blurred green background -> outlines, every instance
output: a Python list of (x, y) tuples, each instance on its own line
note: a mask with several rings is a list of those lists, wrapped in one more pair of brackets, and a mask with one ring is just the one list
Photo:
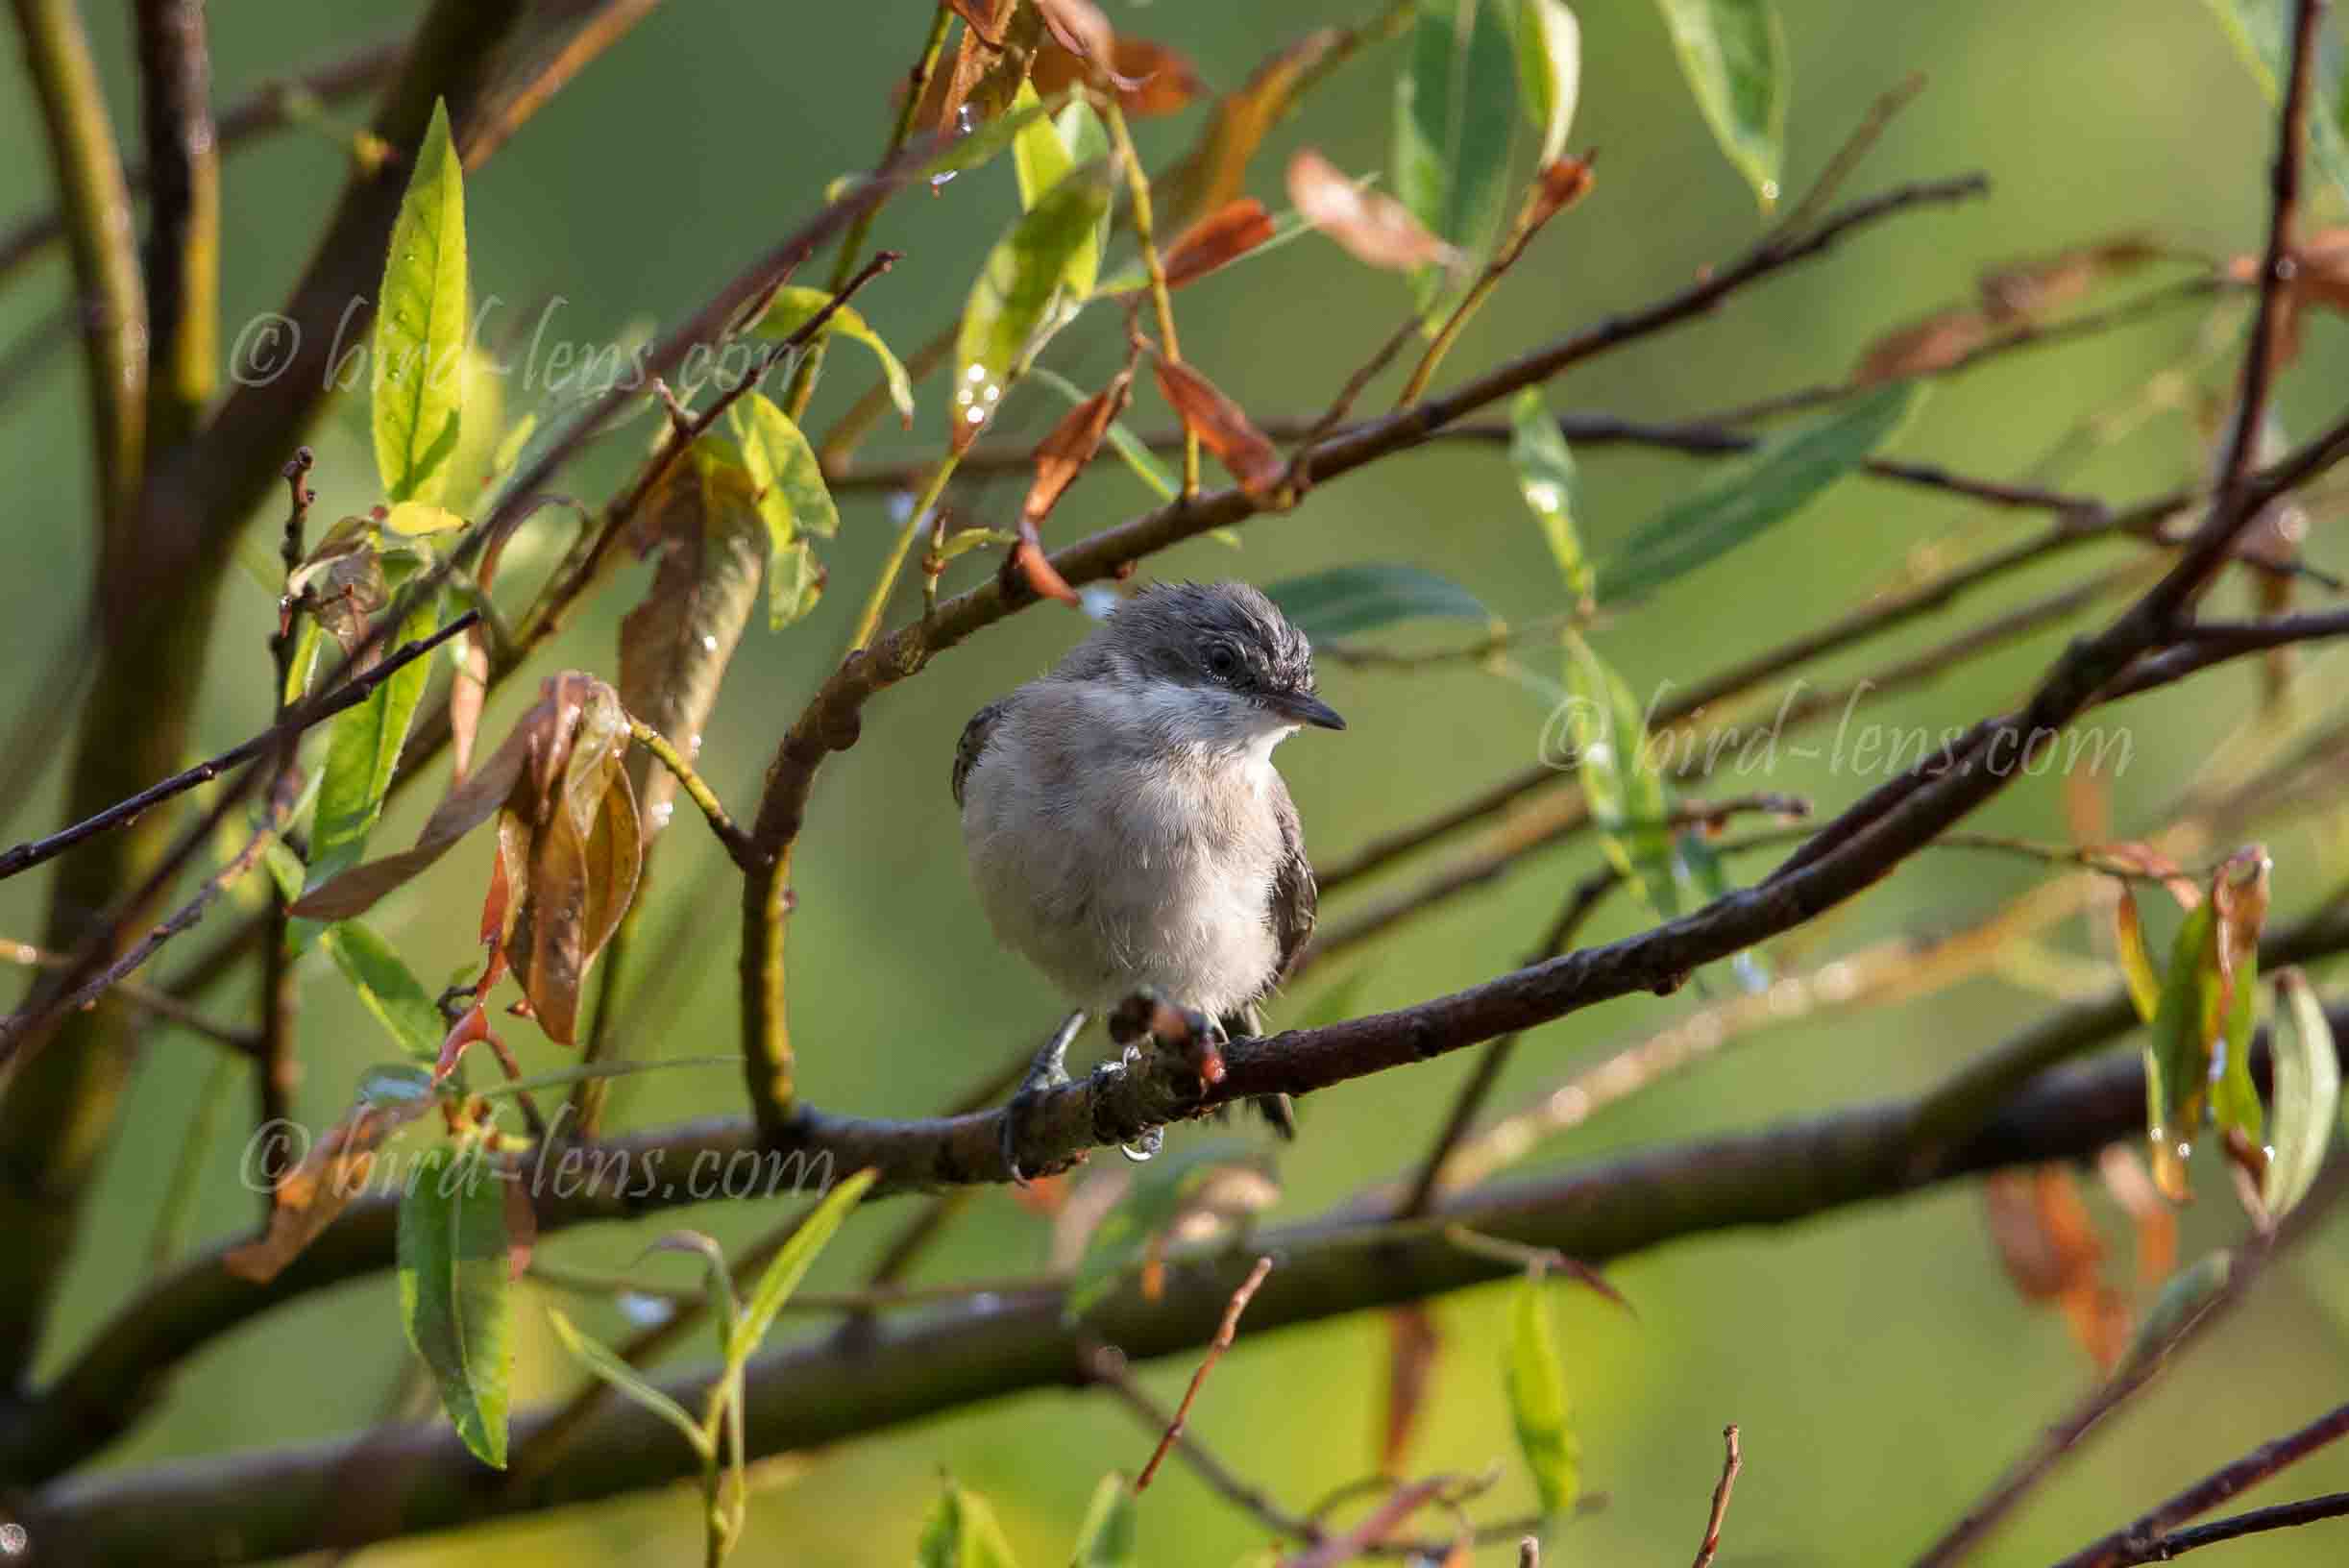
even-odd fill
[[(1725, 1421), (1743, 1424), (1747, 1458), (1722, 1563), (1869, 1565), (1906, 1559), (2092, 1378), (2058, 1318), (2019, 1302), (1987, 1245), (1977, 1193), (1954, 1188), (1793, 1228), (1689, 1242), (1614, 1268), (1636, 1320), (1570, 1289), (1555, 1295), (1589, 1484), (1613, 1500), (1554, 1545), (1553, 1561), (1678, 1561), (1700, 1531)], [(1795, 63), (1787, 188), (1803, 190), (1878, 94), (1916, 69), (1931, 79), (1847, 191), (1981, 168), (1992, 198), (1887, 224), (1696, 324), (1578, 370), (1551, 388), (1552, 406), (1671, 419), (1841, 375), (1878, 332), (1968, 295), (1985, 266), (2126, 229), (2216, 255), (2257, 248), (2271, 116), (2198, 0), (1905, 6), (1809, 0), (1784, 6)], [(844, 8), (671, 0), (468, 182), (474, 284), (498, 334), (556, 301), (550, 335), (591, 344), (690, 308), (873, 157), (930, 7), (914, 0)], [(805, 1093), (833, 1110), (918, 1114), (993, 1068), (1054, 1016), (1044, 984), (994, 948), (966, 883), (945, 775), (955, 735), (978, 703), (1040, 671), (1086, 628), (1049, 607), (991, 629), (871, 708), (863, 742), (825, 772), (798, 861), (791, 1011)], [(1546, 235), (1451, 358), (1454, 377), (1676, 287), (1757, 235), (1754, 205), (1698, 120), (1652, 5), (1588, 0), (1577, 146), (1603, 149), (1597, 193)], [(1102, 1469), (1140, 1462), (1150, 1436), (1107, 1399), (1054, 1389), (771, 1467), (740, 1563), (903, 1562), (943, 1469), (992, 1499), (1024, 1562), (1057, 1560)], [(2309, 1246), (2230, 1325), (2027, 1507), (1983, 1561), (2043, 1562), (2337, 1397), (2349, 1362), (2349, 1245)], [(1956, 528), (1988, 542), (2035, 526), (1918, 492), (1852, 482), (1732, 562), (1689, 576), (1597, 639), (1636, 689), (1691, 679), (1847, 606)], [(1350, 559), (1408, 560), (1456, 577), (1511, 619), (1560, 609), (1557, 576), (1495, 449), (1430, 449), (1317, 491), (1299, 510), (1146, 563), (1150, 575), (1276, 578)], [(1915, 1090), (2048, 1002), (1989, 978), (1920, 1001), (1763, 1033), (1541, 1151), (1559, 1164)], [(1353, 728), (1286, 747), (1281, 760), (1324, 861), (1529, 761), (1544, 716), (1522, 691), (1458, 665), (1424, 672), (1324, 670), (1323, 689)], [(210, 1348), (110, 1464), (330, 1436), (376, 1421), (408, 1360), (388, 1276), (307, 1299)], [(1181, 296), (1185, 354), (1260, 416), (1316, 411), (1406, 308), (1406, 289), (1309, 236)], [(0, 541), (19, 566), (0, 576), (0, 717), (53, 699), (52, 651), (74, 635), (91, 551), (79, 365), (66, 350), (0, 392)], [(1204, 1394), (1193, 1431), (1297, 1507), (1373, 1466), (1386, 1335), (1367, 1316), (1243, 1340)], [(1939, 386), (1899, 453), (2008, 478), (2195, 348), (2190, 310)], [(198, 1041), (155, 1036), (64, 1297), (53, 1367), (135, 1286), (208, 1055)], [(703, 766), (725, 798), (746, 808), (774, 741), (838, 649), (895, 523), (881, 501), (857, 497), (827, 554), (833, 592), (807, 624), (746, 636), (710, 731)], [(1554, 852), (1299, 988), (1290, 1017), (1358, 969), (1360, 1011), (1449, 991), (1510, 966), (1598, 850)], [(690, 821), (661, 851), (650, 929), (689, 919), (629, 1047), (638, 1054), (734, 1051), (735, 880)], [(284, 294), (343, 172), (327, 139), (290, 133), (228, 160), (224, 340)], [(1423, 1148), (1470, 1059), (1463, 1055), (1314, 1097), (1279, 1214), (1309, 1215)], [(1015, 208), (1008, 165), (889, 208), (876, 237), (908, 257), (858, 303), (907, 352), (958, 311), (978, 252)], [(674, 1560), (697, 1549), (697, 1510), (681, 1490), (371, 1556), (371, 1560), (561, 1562)], [(1512, 1454), (1498, 1371), (1500, 1292), (1436, 1303), (1446, 1346), (1413, 1468), (1472, 1472)], [(2134, 754), (2115, 792), (2117, 829), (2134, 834), (2229, 737), (2254, 688), (2247, 666), (2122, 711)], [(416, 7), (246, 0), (211, 8), (219, 101), (410, 21)], [(1929, 855), (1799, 942), (1807, 962), (1886, 934), (1947, 931), (2030, 883), (2028, 865)], [(1113, 21), (1187, 51), (1213, 88), (1235, 87), (1275, 43), (1374, 5), (1108, 2)], [(1352, 65), (1266, 144), (1250, 187), (1277, 208), (1287, 154), (1309, 141), (1350, 170), (1385, 166), (1396, 46)], [(241, 574), (227, 596), (199, 733), (207, 749), (246, 734), (265, 711), (270, 596)], [(1505, 1105), (1697, 1004), (1687, 996), (1610, 1003), (1531, 1035), (1497, 1098)], [(1143, 1502), (1148, 1561), (1221, 1563), (1260, 1543), (1260, 1531), (1174, 1465)], [(385, 1041), (322, 969), (303, 1015), (304, 1116), (330, 1120)], [(1584, 526), (1602, 553), (1707, 471), (1680, 458), (1614, 450), (1583, 454)], [(481, 858), (460, 850), (379, 921), (428, 977), (464, 960)], [(2097, 454), (2067, 483), (2118, 501), (2165, 490), (2200, 471), (2201, 437), (2174, 412)], [(1047, 1225), (993, 1190), (922, 1268), (930, 1281), (1041, 1267)], [(2012, 697), (2060, 642), (2048, 636), (1885, 704), (1873, 717), (1940, 731)], [(0, 216), (49, 205), (48, 172), (24, 82), (0, 77)], [(657, 1074), (619, 1091), (621, 1126), (736, 1110), (737, 1079), (723, 1072)], [(375, 501), (362, 407), (347, 404), (316, 435), (324, 517)], [(243, 1090), (206, 1154), (194, 1235), (227, 1237), (253, 1219), (236, 1173)], [(2331, 418), (2344, 362), (2338, 328), (2319, 320), (2280, 401), (2289, 431)], [(545, 667), (615, 671), (613, 627), (642, 580), (635, 572), (577, 623)], [(1138, 511), (1145, 493), (1105, 461), (1052, 520), (1061, 539)], [(2278, 906), (2288, 915), (2344, 870), (2312, 835), (2276, 836)], [(558, 1397), (578, 1380), (536, 1311), (525, 1309), (517, 1399)], [(0, 344), (31, 331), (63, 297), (61, 256), (0, 292)], [(1049, 362), (1096, 383), (1118, 353), (1114, 316), (1097, 311), (1055, 347)], [(2063, 838), (2056, 780), (2012, 789), (1980, 825)], [(119, 126), (133, 118), (126, 6), (90, 5)], [(2214, 1164), (2186, 1221), (2188, 1259), (2245, 1229)], [(545, 1255), (588, 1267), (624, 1267), (654, 1228), (565, 1234)], [(1787, 757), (1763, 785), (1840, 805), (1872, 782)], [(2342, 1560), (2322, 1529), (2226, 1549), (2245, 1566)], [(577, 463), (560, 487), (594, 502), (626, 471), (642, 427)], [(817, 1283), (851, 1282), (905, 1209), (853, 1222)], [(844, 344), (811, 420), (819, 429), (869, 381), (868, 361)], [(738, 1204), (673, 1216), (740, 1244), (781, 1216)], [(915, 433), (882, 430), (869, 456), (934, 452), (943, 414), (928, 388)], [(2263, 1501), (2349, 1485), (2349, 1453), (2314, 1459)], [(1965, 607), (1971, 617), (2117, 556), (2108, 546)], [(1848, 677), (1955, 625), (1944, 619), (1816, 672)], [(31, 878), (0, 887), (0, 933), (33, 934), (40, 892)], [(12, 836), (55, 819), (56, 771), (9, 808)], [(1031, 386), (995, 433), (1034, 437), (1061, 406)], [(1139, 130), (1154, 162), (1188, 144), (1198, 109)], [(1019, 489), (963, 491), (965, 521), (1005, 524)], [(1531, 1492), (1512, 1467), (1478, 1513), (1523, 1513)], [(490, 712), (495, 734), (535, 689), (518, 680)], [(383, 830), (404, 843), (427, 803), (417, 791)], [(1619, 899), (1591, 935), (1634, 929), (1643, 915)], [(528, 1066), (560, 1066), (555, 1049), (522, 1039)], [(619, 1312), (591, 1307), (582, 1320), (617, 1337)], [(543, 389), (503, 387), (509, 419)], [(1165, 423), (1147, 390), (1136, 423)]]

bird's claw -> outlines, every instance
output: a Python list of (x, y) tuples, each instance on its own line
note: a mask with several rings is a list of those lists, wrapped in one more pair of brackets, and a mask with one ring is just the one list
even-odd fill
[(1087, 1015), (1080, 1010), (1067, 1016), (1036, 1053), (1020, 1084), (1006, 1106), (999, 1124), (998, 1144), (1004, 1166), (1013, 1184), (1025, 1188), (1030, 1183), (1017, 1159), (1025, 1118), (1047, 1091), (1070, 1082), (1065, 1066), (1066, 1050), (1086, 1022)]

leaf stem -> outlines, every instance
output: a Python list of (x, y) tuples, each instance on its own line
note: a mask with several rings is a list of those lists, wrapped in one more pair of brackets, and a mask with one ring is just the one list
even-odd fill
[(704, 816), (713, 833), (739, 866), (745, 863), (753, 852), (748, 834), (735, 823), (714, 792), (667, 738), (632, 714), (626, 717), (631, 737), (666, 768)]
[[(1164, 356), (1175, 364), (1182, 361), (1166, 274), (1157, 242), (1148, 176), (1133, 144), (1121, 106), (1113, 92), (1098, 100), (1129, 188), (1133, 228), (1150, 282), (1150, 291)], [(1201, 484), (1201, 452), (1198, 436), (1187, 427), (1184, 441), (1184, 498), (1196, 497)]]
[(949, 450), (931, 472), (868, 599), (849, 642), (847, 650), (852, 654), (867, 649), (877, 633), (894, 585), (912, 552), (915, 543), (921, 537), (958, 464), (960, 456)]

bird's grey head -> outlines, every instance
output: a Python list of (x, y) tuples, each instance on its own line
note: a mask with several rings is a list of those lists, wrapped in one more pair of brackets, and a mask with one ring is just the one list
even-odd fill
[(1182, 738), (1235, 747), (1269, 745), (1303, 724), (1342, 730), (1345, 722), (1316, 696), (1311, 649), (1307, 639), (1266, 596), (1245, 582), (1154, 584), (1125, 603), (1060, 667), (1063, 677), (1108, 680), (1139, 687), (1137, 696), (1164, 705), (1170, 725), (1186, 731)]

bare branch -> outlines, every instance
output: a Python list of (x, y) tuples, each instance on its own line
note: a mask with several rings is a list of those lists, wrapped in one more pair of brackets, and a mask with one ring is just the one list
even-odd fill
[(1725, 1453), (1722, 1474), (1712, 1495), (1708, 1523), (1701, 1543), (1694, 1559), (1693, 1568), (1711, 1568), (1720, 1546), (1721, 1537), (1735, 1482), (1742, 1469), (1739, 1428), (1731, 1423), (1723, 1430)]

